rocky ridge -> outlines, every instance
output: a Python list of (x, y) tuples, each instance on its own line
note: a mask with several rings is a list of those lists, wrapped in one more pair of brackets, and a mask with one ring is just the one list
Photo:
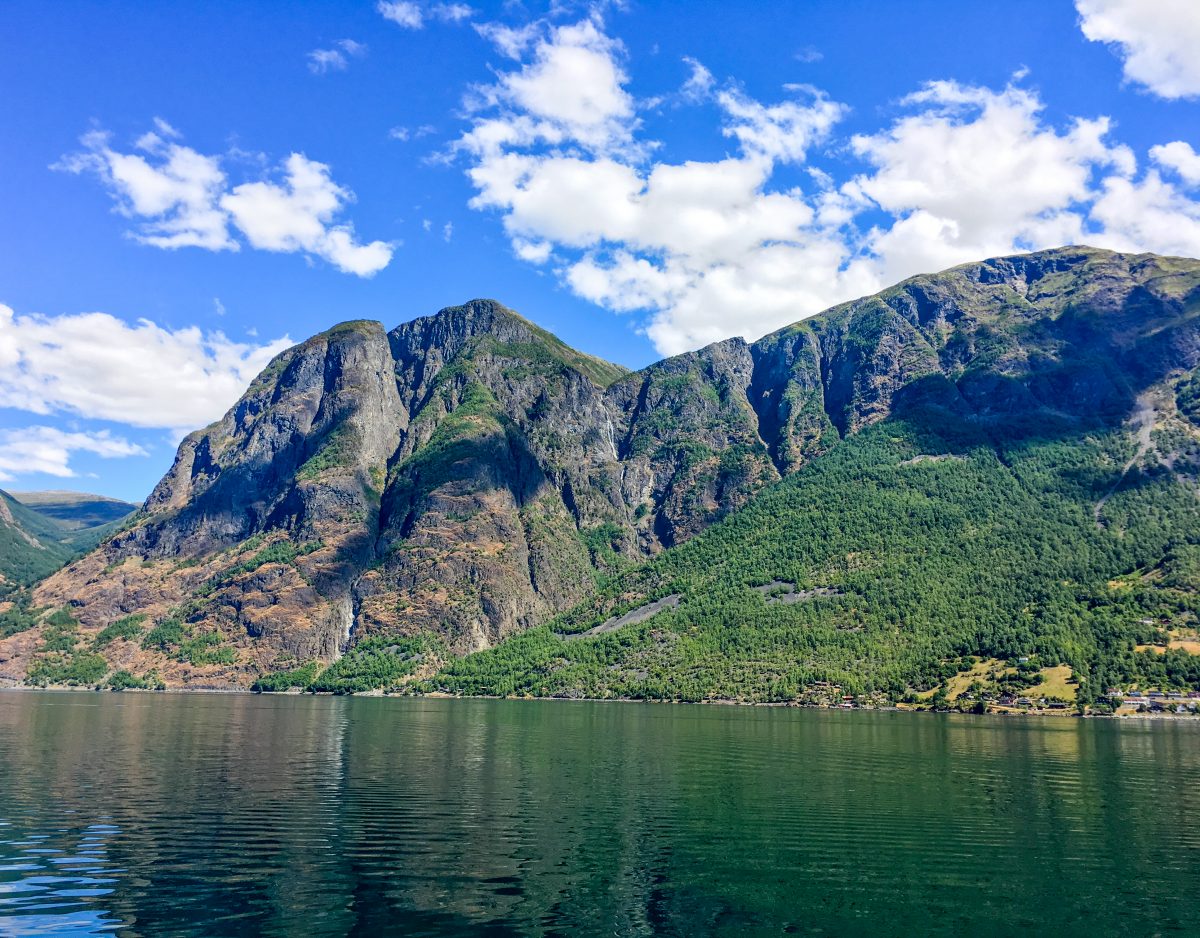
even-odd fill
[[(69, 610), (84, 637), (133, 616), (148, 630), (168, 626), (161, 642), (136, 633), (106, 646), (105, 655), (133, 669), (154, 668), (169, 683), (245, 687), (258, 675), (314, 659), (330, 661), (362, 641), (384, 637), (434, 636), (430, 660), (487, 648), (576, 604), (608, 576), (691, 537), (747, 503), (759, 490), (827, 453), (846, 437), (905, 409), (937, 406), (976, 422), (1020, 417), (1033, 421), (1124, 420), (1139, 392), (1200, 362), (1200, 333), (1196, 320), (1200, 262), (1067, 248), (967, 265), (913, 280), (798, 323), (753, 343), (731, 339), (633, 372), (581, 354), (494, 301), (478, 300), (385, 331), (377, 322), (345, 322), (279, 355), (220, 421), (185, 438), (171, 469), (127, 528), (38, 586), (35, 607)], [(19, 681), (30, 664), (27, 635), (21, 653), (0, 654), (0, 676)]]

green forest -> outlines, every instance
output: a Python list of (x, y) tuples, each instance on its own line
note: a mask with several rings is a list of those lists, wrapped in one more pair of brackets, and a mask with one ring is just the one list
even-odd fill
[[(1072, 668), (1079, 702), (1093, 702), (1109, 686), (1200, 687), (1200, 658), (1178, 649), (1135, 649), (1160, 642), (1171, 630), (1194, 628), (1200, 603), (1195, 590), (1200, 569), (1200, 500), (1165, 467), (1145, 465), (1122, 477), (1122, 469), (1134, 453), (1128, 433), (1049, 422), (986, 426), (931, 410), (868, 428), (762, 494), (747, 507), (688, 543), (624, 575), (598, 597), (552, 623), (517, 636), (498, 647), (454, 661), (421, 689), (461, 694), (616, 697), (686, 700), (791, 701), (824, 684), (894, 702), (936, 688), (980, 657)], [(678, 607), (594, 638), (570, 638), (610, 617), (672, 593), (682, 596)], [(789, 590), (821, 592), (789, 604), (756, 587), (779, 582)], [(1098, 522), (1094, 507), (1116, 484)]]

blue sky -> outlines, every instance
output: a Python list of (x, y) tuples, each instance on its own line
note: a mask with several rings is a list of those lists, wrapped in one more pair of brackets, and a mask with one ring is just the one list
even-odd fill
[(0, 200), (4, 221), (0, 259), (0, 487), (82, 489), (140, 501), (169, 465), (180, 435), (219, 416), (274, 351), (348, 318), (376, 318), (389, 326), (476, 296), (496, 297), (583, 350), (635, 367), (736, 333), (753, 337), (909, 275), (995, 254), (1072, 242), (1200, 256), (1200, 7), (1190, 0), (1012, 0), (1005, 2), (822, 0), (781, 3), (373, 3), (7, 3), (0, 8)]

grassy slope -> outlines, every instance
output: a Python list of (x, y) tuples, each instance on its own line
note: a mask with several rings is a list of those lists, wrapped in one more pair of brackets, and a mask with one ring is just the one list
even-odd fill
[[(72, 493), (23, 493), (20, 500), (4, 491), (0, 493), (17, 529), (0, 520), (0, 575), (7, 583), (21, 585), (32, 583), (52, 573), (77, 554), (90, 549), (118, 528), (133, 507), (123, 502)], [(21, 536), (17, 528), (34, 539), (36, 544)]]
[(116, 499), (84, 493), (64, 491), (39, 491), (35, 492), (9, 492), (12, 497), (40, 515), (54, 519), (62, 530), (74, 531), (98, 527), (122, 520), (137, 509), (136, 505)]
[[(968, 664), (963, 655), (1010, 659), (1033, 654), (1041, 665), (1070, 664), (1084, 679), (1086, 697), (1110, 682), (1141, 680), (1188, 687), (1200, 680), (1200, 658), (1134, 653), (1134, 646), (1150, 629), (1142, 620), (1189, 622), (1200, 607), (1190, 580), (1200, 558), (1200, 504), (1191, 490), (1160, 469), (1130, 479), (1107, 504), (1108, 528), (1097, 528), (1090, 510), (1130, 453), (1127, 435), (1112, 432), (1032, 437), (1016, 431), (998, 445), (984, 432), (933, 417), (916, 422), (884, 421), (755, 498), (747, 508), (690, 542), (629, 574), (597, 599), (559, 620), (449, 665), (426, 687), (459, 693), (613, 696), (689, 699), (788, 700), (820, 680), (840, 684), (848, 693), (880, 692), (894, 699), (934, 685)], [(603, 636), (567, 642), (557, 632), (585, 630), (611, 614), (673, 592), (684, 595), (680, 608)], [(772, 606), (751, 587), (774, 580), (794, 582), (798, 588), (831, 587), (843, 594)], [(910, 462), (914, 456), (949, 453), (961, 458)]]
[(33, 582), (56, 570), (68, 560), (74, 551), (61, 543), (62, 531), (53, 520), (42, 516), (18, 502), (6, 493), (0, 491), (0, 496), (14, 524), (10, 525), (0, 516), (0, 575), (6, 583), (25, 584)]

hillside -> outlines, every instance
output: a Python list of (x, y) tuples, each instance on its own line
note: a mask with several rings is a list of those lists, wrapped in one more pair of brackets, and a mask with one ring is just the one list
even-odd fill
[(78, 531), (98, 527), (122, 520), (137, 509), (137, 505), (110, 497), (71, 491), (52, 490), (48, 491), (12, 491), (8, 493), (12, 498), (41, 515), (54, 519), (63, 530)]
[(0, 491), (0, 590), (9, 591), (14, 587), (36, 582), (61, 567), (76, 552), (62, 543), (63, 531), (56, 522), (30, 509), (7, 493)]
[(977, 263), (912, 280), (749, 343), (733, 339), (630, 373), (577, 352), (493, 301), (476, 301), (385, 331), (378, 323), (347, 322), (280, 355), (222, 420), (184, 440), (174, 466), (127, 529), (38, 586), (34, 599), (43, 621), (0, 642), (0, 677), (48, 679), (122, 671), (191, 686), (306, 685), (347, 690), (408, 683), (453, 692), (794, 700), (828, 684), (894, 698), (926, 692), (981, 657), (1013, 684), (1007, 663), (1027, 656), (1026, 671), (1067, 664), (1092, 687), (1107, 680), (1193, 682), (1188, 639), (1195, 627), (1196, 453), (1200, 451), (1200, 262), (1072, 248)]
[(75, 555), (91, 550), (102, 540), (115, 531), (137, 506), (115, 499), (82, 493), (55, 492), (0, 492), (0, 581), (10, 588), (31, 584), (60, 568)]

